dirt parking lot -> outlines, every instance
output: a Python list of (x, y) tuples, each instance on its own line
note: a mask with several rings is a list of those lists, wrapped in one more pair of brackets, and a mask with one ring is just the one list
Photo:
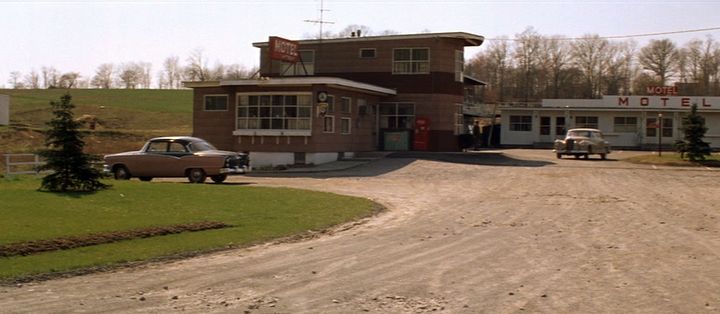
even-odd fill
[(367, 197), (387, 206), (389, 210), (358, 225), (350, 225), (306, 241), (263, 245), (221, 252), (185, 260), (12, 287), (0, 287), (0, 313), (123, 312), (342, 313), (533, 313), (703, 313), (720, 312), (720, 172), (703, 168), (660, 168), (625, 163), (616, 159), (633, 153), (615, 152), (606, 160), (558, 160), (548, 150), (508, 150), (497, 152), (454, 154), (408, 154), (376, 161), (347, 171), (288, 176), (236, 177), (232, 179), (262, 185), (295, 187)]

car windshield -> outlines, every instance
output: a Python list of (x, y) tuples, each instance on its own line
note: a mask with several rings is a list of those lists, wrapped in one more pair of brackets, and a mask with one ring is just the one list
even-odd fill
[(590, 137), (591, 133), (590, 131), (581, 131), (576, 130), (572, 131), (569, 131), (567, 135), (569, 137)]
[(217, 150), (216, 148), (209, 143), (204, 141), (194, 141), (189, 144), (188, 147), (192, 152), (196, 152), (212, 150)]

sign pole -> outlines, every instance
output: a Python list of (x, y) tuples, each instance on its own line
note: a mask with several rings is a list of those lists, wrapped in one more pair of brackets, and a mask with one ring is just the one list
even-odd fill
[(662, 113), (658, 113), (658, 156), (661, 157), (662, 157), (662, 130), (663, 132), (662, 125), (662, 117), (663, 117)]

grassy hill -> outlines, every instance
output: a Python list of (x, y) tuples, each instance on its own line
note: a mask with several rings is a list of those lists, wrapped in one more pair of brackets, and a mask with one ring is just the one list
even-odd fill
[[(46, 123), (52, 116), (50, 101), (57, 101), (65, 92), (69, 92), (76, 107), (74, 111), (76, 119), (88, 114), (98, 120), (94, 131), (86, 127), (86, 148), (89, 153), (104, 154), (138, 149), (149, 137), (169, 135), (190, 135), (192, 131), (192, 90), (136, 90), (114, 89), (110, 90), (92, 89), (70, 89), (28, 90), (0, 89), (0, 94), (10, 95), (10, 126), (0, 126), (0, 155), (7, 153), (32, 153), (44, 146), (43, 130), (47, 128)], [(4, 172), (4, 158), (0, 158), (0, 172)]]

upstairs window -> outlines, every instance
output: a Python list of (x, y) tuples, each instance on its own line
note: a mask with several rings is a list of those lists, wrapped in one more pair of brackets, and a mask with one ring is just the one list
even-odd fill
[(374, 48), (362, 48), (359, 53), (359, 57), (365, 59), (375, 58), (376, 56), (376, 49)]
[(430, 58), (429, 48), (396, 48), (393, 53), (393, 74), (428, 74), (430, 70), (429, 64)]
[(346, 97), (342, 97), (341, 100), (341, 104), (340, 109), (341, 113), (343, 113), (347, 114), (351, 113), (351, 98)]
[(227, 111), (228, 107), (228, 95), (205, 95), (204, 98), (204, 111)]
[(314, 67), (315, 55), (314, 50), (299, 50), (300, 57), (300, 61), (296, 63), (291, 63), (283, 62), (280, 72), (281, 76), (295, 76), (314, 75)]
[(464, 74), (463, 75), (464, 69), (464, 51), (460, 50), (456, 50), (455, 53), (455, 80), (458, 82), (463, 82)]

